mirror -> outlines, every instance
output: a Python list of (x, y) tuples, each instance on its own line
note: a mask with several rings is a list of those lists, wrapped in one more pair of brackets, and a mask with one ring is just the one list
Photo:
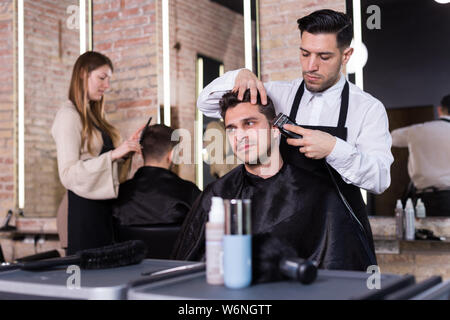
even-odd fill
[[(211, 82), (225, 72), (245, 67), (246, 63), (245, 57), (246, 53), (245, 33), (244, 2), (240, 0), (234, 1), (213, 0), (208, 4), (212, 10), (203, 12), (203, 20), (207, 21), (214, 17), (217, 22), (215, 27), (211, 30), (200, 28), (198, 33), (197, 60), (197, 89), (198, 93)], [(219, 119), (207, 117), (196, 109), (196, 133), (195, 137), (196, 171), (196, 184), (202, 189), (237, 166), (237, 160), (232, 153), (226, 138), (223, 122)], [(257, 40), (256, 9), (257, 1), (250, 1), (251, 19), (251, 53), (252, 60), (250, 68), (258, 75), (258, 51), (256, 46)], [(208, 44), (201, 42), (202, 37), (209, 39)]]
[[(449, 53), (450, 43), (442, 39), (450, 39), (450, 4), (442, 4), (432, 0), (391, 1), (385, 0), (361, 0), (362, 33), (363, 43), (367, 46), (368, 58), (363, 70), (364, 82), (364, 90), (376, 97), (385, 105), (388, 114), (390, 131), (398, 128), (437, 119), (436, 108), (443, 96), (450, 94), (448, 85), (450, 65)], [(370, 212), (378, 215), (393, 216), (396, 200), (402, 198), (411, 180), (408, 174), (408, 149), (393, 147), (392, 151), (394, 159), (391, 169), (392, 184), (382, 195), (369, 195), (369, 204)], [(347, 1), (347, 13), (352, 7), (352, 1)]]

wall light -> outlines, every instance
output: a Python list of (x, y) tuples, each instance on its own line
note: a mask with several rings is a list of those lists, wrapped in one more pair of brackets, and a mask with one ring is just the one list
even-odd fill
[(248, 70), (253, 71), (253, 67), (252, 36), (252, 31), (251, 8), (251, 0), (243, 0), (244, 12), (244, 28), (245, 50), (245, 68), (250, 69)]
[[(358, 49), (358, 54), (363, 54), (363, 48), (365, 47), (362, 41), (362, 34), (361, 11), (361, 0), (352, 0), (353, 8), (353, 15), (354, 25), (353, 23), (354, 31), (354, 36), (355, 54)], [(355, 84), (363, 90), (363, 66), (365, 63), (361, 65), (361, 61), (358, 61), (355, 65), (353, 70), (355, 74)], [(367, 191), (360, 188), (364, 202), (367, 204)], [(357, 60), (363, 60), (365, 59), (363, 57)]]
[(18, 157), (17, 171), (18, 179), (18, 208), (23, 210), (25, 202), (25, 164), (24, 155), (25, 151), (24, 144), (25, 143), (24, 136), (24, 64), (24, 0), (18, 0), (18, 41), (17, 48), (18, 62), (17, 60), (18, 70), (17, 74), (18, 80), (18, 114), (17, 112), (18, 122), (17, 130), (18, 138), (18, 151), (17, 149)]
[[(195, 140), (195, 161), (194, 161), (196, 169), (196, 184), (199, 189), (203, 191), (203, 127), (203, 115), (201, 111), (197, 108), (196, 109), (195, 135), (194, 142)], [(197, 82), (197, 92), (196, 101), (203, 88), (204, 81), (203, 77), (204, 67), (203, 62), (203, 58), (199, 57), (197, 60), (197, 68), (196, 72)]]
[(170, 58), (169, 35), (169, 0), (162, 0), (162, 22), (163, 44), (163, 75), (164, 109), (164, 124), (170, 127), (171, 119), (171, 104), (170, 81)]

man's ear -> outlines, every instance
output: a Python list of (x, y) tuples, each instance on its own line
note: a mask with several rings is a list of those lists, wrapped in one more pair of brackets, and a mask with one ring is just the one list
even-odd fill
[(448, 112), (447, 114), (447, 108), (446, 108), (442, 106), (438, 106), (437, 108), (438, 114), (439, 117), (446, 116), (450, 115), (449, 114)]
[(278, 140), (280, 138), (281, 134), (281, 133), (278, 128), (274, 127), (271, 128), (272, 134), (272, 136), (276, 139)]
[(354, 49), (350, 47), (348, 47), (343, 51), (342, 62), (342, 66), (345, 66), (348, 62), (350, 58), (354, 51)]
[(173, 148), (168, 152), (167, 157), (167, 159), (169, 163), (173, 163), (173, 160), (175, 148)]

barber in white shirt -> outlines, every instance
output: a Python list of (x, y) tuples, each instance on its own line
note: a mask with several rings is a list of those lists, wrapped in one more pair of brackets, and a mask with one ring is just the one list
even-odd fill
[(256, 95), (259, 90), (264, 105), (267, 92), (273, 101), (277, 112), (283, 112), (303, 127), (286, 126), (285, 128), (302, 135), (304, 139), (288, 139), (286, 143), (282, 140), (283, 157), (294, 164), (314, 170), (321, 166), (322, 173), (324, 166), (323, 159), (335, 170), (341, 186), (354, 211), (358, 211), (365, 222), (366, 229), (370, 229), (359, 187), (380, 195), (390, 184), (390, 166), (393, 161), (387, 115), (383, 104), (378, 100), (347, 81), (341, 72), (354, 51), (350, 46), (353, 35), (351, 20), (345, 14), (329, 10), (320, 10), (297, 20), (301, 34), (300, 60), (303, 77), (292, 81), (263, 83), (249, 70), (243, 69), (228, 72), (208, 85), (202, 92), (197, 103), (198, 108), (208, 117), (219, 117), (219, 107), (218, 102), (224, 93), (230, 90), (238, 91), (241, 99), (246, 89), (250, 88), (252, 95), (252, 103), (256, 103)]
[(398, 147), (408, 147), (409, 151), (408, 170), (411, 179), (417, 190), (417, 197), (422, 198), (426, 207), (427, 216), (450, 216), (450, 95), (446, 95), (442, 100), (438, 109), (439, 119), (398, 129), (392, 131), (393, 146)]

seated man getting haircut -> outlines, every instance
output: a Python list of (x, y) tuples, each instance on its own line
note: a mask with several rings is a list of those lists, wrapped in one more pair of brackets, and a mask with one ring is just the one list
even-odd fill
[(251, 199), (252, 215), (252, 235), (269, 234), (294, 249), (298, 257), (315, 261), (319, 268), (350, 270), (366, 270), (369, 265), (376, 264), (372, 238), (346, 208), (330, 179), (323, 178), (284, 162), (280, 154), (279, 145), (280, 132), (271, 126), (275, 115), (273, 104), (269, 97), (267, 105), (262, 105), (258, 95), (258, 104), (250, 104), (250, 93), (248, 89), (242, 101), (238, 100), (237, 93), (226, 93), (220, 101), (221, 111), (228, 137), (234, 153), (243, 163), (218, 180), (210, 184), (196, 201), (184, 222), (173, 253), (173, 258), (181, 260), (203, 260), (205, 256), (205, 226), (213, 195), (228, 199)]
[(120, 185), (118, 198), (115, 202), (113, 212), (120, 225), (142, 225), (182, 223), (200, 191), (195, 184), (180, 178), (170, 170), (174, 147), (177, 141), (171, 141), (171, 137), (174, 130), (164, 125), (151, 125), (145, 130), (143, 138), (142, 153), (144, 160), (144, 166), (138, 169), (133, 178)]

